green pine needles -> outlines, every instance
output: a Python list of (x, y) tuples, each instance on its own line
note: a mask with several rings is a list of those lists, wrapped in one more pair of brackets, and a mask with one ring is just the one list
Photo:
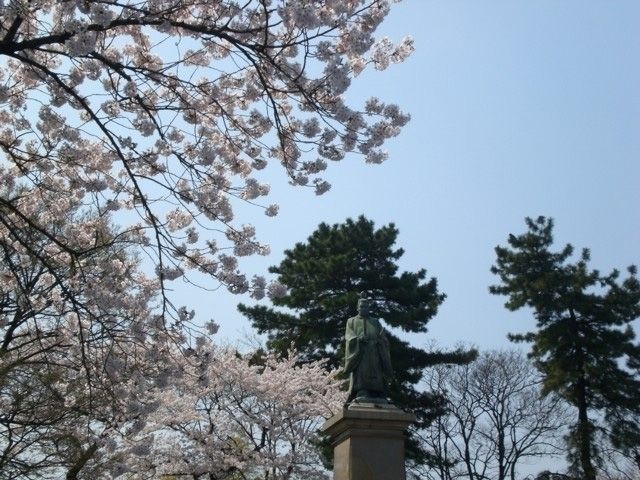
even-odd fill
[(557, 251), (552, 250), (553, 238), (553, 220), (545, 217), (525, 219), (529, 231), (517, 236), (509, 235), (507, 247), (496, 247), (497, 260), (491, 271), (499, 277), (501, 283), (490, 287), (490, 293), (507, 296), (506, 308), (513, 311), (526, 307), (532, 309), (537, 323), (537, 331), (509, 336), (515, 342), (531, 342), (530, 356), (544, 377), (544, 391), (558, 393), (577, 409), (577, 416), (569, 436), (569, 457), (574, 471), (586, 480), (595, 480), (598, 461), (598, 437), (605, 433), (614, 446), (636, 458), (640, 469), (640, 431), (637, 421), (640, 416), (640, 347), (636, 342), (631, 322), (640, 317), (640, 286), (634, 266), (629, 266), (626, 278), (621, 279), (617, 269), (606, 275), (587, 267), (591, 256), (586, 248), (573, 262), (574, 248), (569, 244)]

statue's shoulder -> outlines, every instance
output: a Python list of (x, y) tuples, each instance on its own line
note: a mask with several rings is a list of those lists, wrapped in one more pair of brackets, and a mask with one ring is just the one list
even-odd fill
[(347, 321), (347, 326), (352, 326), (360, 320), (363, 318), (358, 315), (354, 315), (356, 316), (350, 317)]

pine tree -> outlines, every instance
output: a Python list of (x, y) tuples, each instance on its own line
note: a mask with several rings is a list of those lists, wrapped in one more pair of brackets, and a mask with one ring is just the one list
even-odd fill
[[(267, 348), (283, 354), (294, 344), (304, 362), (327, 358), (329, 369), (341, 366), (344, 356), (344, 330), (347, 319), (355, 315), (358, 292), (365, 291), (376, 300), (372, 315), (382, 318), (389, 327), (407, 332), (426, 332), (428, 322), (435, 314), (446, 296), (439, 292), (436, 278), (426, 279), (426, 270), (398, 273), (397, 262), (405, 251), (394, 247), (398, 232), (393, 223), (376, 230), (372, 221), (360, 216), (356, 221), (349, 219), (344, 223), (330, 226), (322, 222), (305, 243), (297, 243), (293, 249), (285, 251), (285, 258), (280, 264), (269, 269), (288, 290), (287, 295), (273, 300), (274, 305), (285, 309), (239, 305), (239, 310), (248, 317), (258, 332), (268, 334)], [(389, 332), (390, 349), (395, 377), (390, 388), (390, 397), (397, 406), (416, 412), (419, 426), (426, 426), (439, 414), (440, 398), (416, 388), (425, 368), (440, 363), (463, 363), (475, 358), (475, 352), (430, 352), (413, 346), (398, 337), (395, 332)], [(419, 448), (416, 441), (411, 438), (407, 446), (409, 456), (419, 463), (426, 462), (427, 453)]]
[(569, 243), (557, 253), (551, 250), (553, 242), (553, 222), (551, 218), (539, 217), (535, 220), (527, 218), (528, 231), (520, 236), (509, 235), (509, 247), (496, 247), (497, 260), (491, 271), (500, 277), (501, 284), (490, 287), (490, 293), (509, 296), (505, 306), (512, 311), (525, 307), (532, 308), (537, 322), (537, 331), (510, 336), (511, 340), (532, 342), (530, 355), (544, 376), (544, 391), (558, 393), (577, 409), (577, 418), (569, 437), (570, 459), (575, 470), (586, 480), (595, 480), (597, 455), (596, 435), (600, 429), (608, 433), (614, 443), (629, 445), (637, 440), (637, 428), (627, 421), (640, 411), (640, 378), (638, 374), (640, 347), (635, 342), (631, 322), (640, 317), (640, 286), (634, 265), (628, 268), (628, 277), (621, 281), (617, 269), (606, 275), (588, 268), (591, 253), (585, 248), (575, 263), (570, 262), (574, 249)]

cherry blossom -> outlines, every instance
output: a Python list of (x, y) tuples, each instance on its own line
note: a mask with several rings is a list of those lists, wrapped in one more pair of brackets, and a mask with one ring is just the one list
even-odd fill
[[(126, 233), (118, 235), (111, 226), (109, 217), (80, 214), (77, 201), (51, 193), (47, 195), (22, 188), (4, 192), (8, 197), (27, 202), (33, 221), (45, 224), (60, 238), (66, 238), (69, 248), (82, 248), (85, 253), (74, 264), (66, 250), (39, 231), (22, 232), (30, 242), (0, 242), (0, 446), (0, 470), (10, 478), (59, 478), (65, 470), (68, 478), (76, 478), (81, 470), (84, 478), (98, 478), (99, 473), (120, 458), (121, 452), (102, 452), (102, 445), (116, 445), (133, 432), (132, 426), (157, 407), (147, 396), (148, 389), (157, 384), (172, 364), (169, 354), (181, 343), (185, 332), (181, 326), (156, 321), (160, 281), (141, 274)], [(4, 220), (9, 223), (14, 217), (10, 215)]]
[[(278, 205), (260, 203), (270, 192), (260, 173), (270, 164), (279, 164), (293, 185), (307, 186), (320, 196), (331, 188), (322, 175), (328, 160), (339, 161), (348, 154), (361, 155), (368, 163), (378, 163), (388, 158), (382, 146), (410, 119), (395, 106), (373, 99), (360, 109), (347, 104), (345, 95), (354, 77), (370, 65), (379, 70), (404, 60), (414, 48), (409, 37), (396, 44), (388, 38), (376, 39), (375, 31), (391, 8), (388, 0), (312, 0), (301, 2), (251, 0), (240, 5), (232, 1), (160, 0), (129, 1), (43, 0), (31, 2), (13, 0), (0, 9), (0, 143), (0, 185), (23, 184), (37, 192), (63, 192), (88, 211), (118, 212), (117, 222), (136, 231), (130, 238), (154, 263), (161, 284), (196, 270), (211, 276), (235, 293), (252, 290), (248, 277), (221, 267), (220, 252), (211, 252), (206, 243), (215, 236), (238, 255), (265, 255), (269, 250), (243, 230), (247, 219), (236, 219), (234, 206), (243, 201), (254, 203), (269, 216), (277, 215)], [(36, 222), (29, 204), (3, 194), (0, 198), (0, 216), (7, 219), (0, 241), (25, 243), (24, 229), (39, 231), (62, 249), (77, 269), (88, 245), (72, 243), (63, 233), (52, 231), (47, 223)], [(172, 303), (165, 298), (167, 311)]]
[[(327, 373), (322, 362), (301, 365), (294, 351), (284, 360), (270, 355), (255, 362), (250, 355), (239, 355), (234, 349), (216, 347), (204, 339), (194, 352), (188, 371), (169, 388), (154, 391), (159, 406), (148, 418), (139, 435), (126, 439), (132, 461), (126, 467), (130, 473), (142, 472), (157, 475), (186, 475), (192, 478), (233, 478), (233, 472), (241, 473), (241, 478), (286, 479), (329, 479), (313, 443), (319, 439), (318, 430), (324, 420), (339, 410), (346, 397), (334, 373)], [(145, 446), (140, 455), (135, 452), (141, 445)]]
[[(205, 325), (207, 336), (191, 329), (195, 311), (185, 306), (176, 308), (174, 321), (169, 325), (161, 314), (160, 281), (142, 275), (127, 235), (115, 233), (108, 216), (80, 216), (77, 203), (51, 197), (33, 211), (33, 218), (44, 223), (49, 213), (48, 203), (68, 206), (61, 220), (51, 230), (69, 236), (70, 243), (97, 246), (83, 256), (79, 268), (46, 236), (32, 232), (30, 250), (18, 243), (0, 245), (0, 407), (0, 470), (11, 478), (119, 478), (144, 479), (154, 475), (189, 473), (192, 477), (236, 471), (259, 478), (326, 478), (314, 445), (320, 423), (343, 405), (344, 395), (334, 372), (327, 373), (322, 362), (300, 366), (294, 353), (282, 360), (273, 356), (239, 355), (234, 349), (216, 347), (209, 338), (219, 327), (213, 320)], [(254, 297), (278, 293), (260, 277), (252, 278)], [(222, 256), (223, 269), (232, 275), (238, 265), (235, 256)], [(46, 249), (51, 254), (48, 262), (34, 263), (31, 257)], [(26, 195), (26, 190), (17, 190), (8, 195)], [(242, 230), (250, 236), (252, 227)]]

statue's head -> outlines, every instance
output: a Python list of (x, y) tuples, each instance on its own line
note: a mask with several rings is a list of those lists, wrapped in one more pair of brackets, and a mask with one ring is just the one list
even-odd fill
[(357, 307), (359, 315), (364, 317), (368, 316), (371, 312), (372, 302), (371, 300), (365, 297), (361, 296), (358, 301)]

